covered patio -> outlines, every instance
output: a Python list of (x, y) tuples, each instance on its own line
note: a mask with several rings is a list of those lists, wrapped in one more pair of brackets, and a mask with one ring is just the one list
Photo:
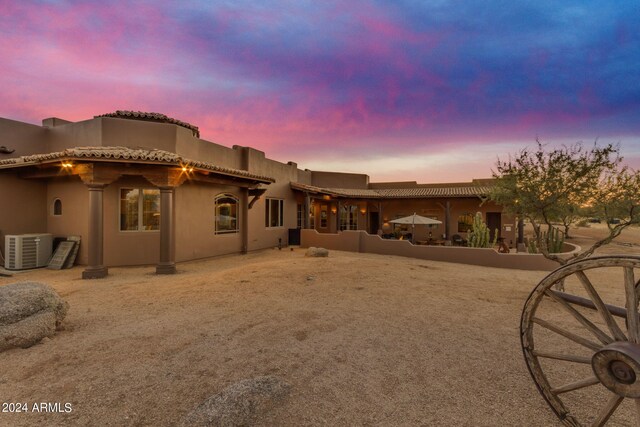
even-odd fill
[[(252, 174), (246, 171), (220, 167), (206, 162), (189, 160), (173, 153), (160, 150), (134, 149), (123, 147), (79, 147), (58, 152), (26, 156), (0, 161), (0, 172), (15, 172), (17, 179), (43, 183), (45, 192), (55, 186), (55, 193), (67, 196), (55, 199), (60, 209), (73, 214), (57, 218), (55, 212), (50, 218), (51, 226), (56, 226), (57, 234), (82, 234), (87, 267), (82, 274), (83, 279), (103, 278), (109, 273), (104, 253), (118, 254), (118, 259), (138, 257), (141, 264), (156, 259), (156, 274), (172, 274), (176, 272), (176, 215), (175, 193), (184, 183), (234, 188), (241, 194), (239, 224), (242, 241), (242, 251), (246, 252), (248, 244), (248, 211), (252, 205), (250, 197), (257, 199), (265, 191), (259, 186), (274, 182), (273, 178)], [(129, 193), (135, 193), (134, 211), (130, 216), (127, 210)], [(148, 246), (157, 246), (157, 255), (148, 255)], [(109, 194), (106, 204), (104, 194), (107, 190)], [(126, 224), (132, 221), (133, 229)], [(144, 232), (134, 234), (129, 230)], [(83, 185), (86, 192), (80, 192)]]
[(408, 234), (412, 225), (392, 223), (396, 219), (414, 214), (414, 213), (441, 223), (416, 228), (412, 236), (414, 242), (450, 245), (453, 236), (467, 239), (475, 213), (481, 211), (491, 231), (498, 230), (499, 236), (514, 244), (516, 239), (514, 219), (502, 214), (502, 209), (486, 199), (490, 189), (487, 184), (480, 182), (433, 185), (408, 185), (391, 188), (382, 188), (382, 184), (370, 184), (370, 188), (355, 189), (349, 188), (329, 188), (291, 182), (291, 188), (296, 192), (302, 211), (309, 214), (303, 216), (301, 228), (314, 229), (321, 233), (335, 233), (346, 230), (361, 230), (386, 237), (396, 237)]

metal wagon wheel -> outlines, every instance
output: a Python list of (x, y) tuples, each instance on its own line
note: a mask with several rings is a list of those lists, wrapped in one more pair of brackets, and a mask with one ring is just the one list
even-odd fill
[[(640, 297), (640, 256), (611, 256), (589, 258), (565, 265), (552, 272), (536, 286), (526, 301), (521, 318), (521, 342), (526, 363), (537, 388), (555, 413), (565, 425), (574, 426), (590, 425), (599, 426), (623, 416), (621, 423), (640, 426), (640, 316), (638, 312)], [(560, 281), (576, 292), (559, 292), (552, 287)]]

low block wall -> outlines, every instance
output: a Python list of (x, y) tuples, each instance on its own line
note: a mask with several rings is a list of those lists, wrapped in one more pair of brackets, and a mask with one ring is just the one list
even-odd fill
[(519, 253), (505, 254), (499, 253), (493, 249), (446, 246), (426, 246), (414, 245), (407, 241), (381, 239), (379, 235), (371, 235), (363, 231), (343, 231), (337, 234), (321, 233), (311, 229), (302, 229), (301, 234), (301, 247), (321, 247), (336, 250), (408, 257), (428, 260), (513, 269), (550, 271), (558, 268), (559, 264), (549, 260), (538, 254)]

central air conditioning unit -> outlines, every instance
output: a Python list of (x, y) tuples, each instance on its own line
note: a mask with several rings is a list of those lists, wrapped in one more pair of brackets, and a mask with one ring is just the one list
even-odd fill
[(53, 239), (51, 234), (26, 234), (22, 235), (5, 235), (5, 268), (9, 270), (17, 270), (37, 268), (47, 266), (52, 254)]

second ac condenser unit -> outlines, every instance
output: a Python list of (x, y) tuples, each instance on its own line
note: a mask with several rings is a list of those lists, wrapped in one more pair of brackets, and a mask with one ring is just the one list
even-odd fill
[(11, 270), (18, 270), (45, 267), (48, 263), (52, 253), (52, 246), (53, 240), (51, 234), (26, 234), (22, 235), (5, 235), (5, 268)]

